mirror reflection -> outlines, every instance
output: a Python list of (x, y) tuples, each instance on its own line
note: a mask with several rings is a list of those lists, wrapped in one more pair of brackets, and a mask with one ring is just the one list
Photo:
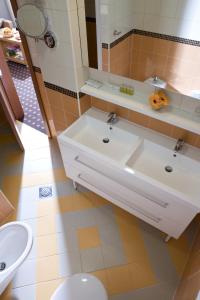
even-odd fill
[(136, 80), (198, 98), (200, 98), (200, 0), (106, 0), (85, 0), (85, 9), (87, 33), (89, 66), (94, 68), (130, 78)]
[(42, 37), (46, 32), (48, 24), (47, 23), (47, 19), (41, 9), (36, 6), (32, 4), (25, 4), (18, 9), (17, 14), (17, 23), (22, 32), (31, 37), (38, 38)]

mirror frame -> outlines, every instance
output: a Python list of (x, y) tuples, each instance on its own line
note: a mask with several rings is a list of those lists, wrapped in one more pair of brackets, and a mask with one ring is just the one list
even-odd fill
[(45, 22), (45, 28), (43, 32), (42, 31), (41, 35), (37, 35), (39, 36), (29, 34), (25, 31), (24, 30), (19, 23), (18, 18), (17, 16), (16, 19), (16, 23), (22, 33), (23, 33), (27, 36), (31, 38), (39, 39), (43, 39), (44, 36), (48, 29), (48, 18), (45, 14), (41, 8), (34, 4), (30, 3), (25, 3), (27, 4), (23, 4), (22, 6), (18, 8), (17, 13), (18, 15), (18, 11), (22, 8), (26, 6), (30, 6), (30, 5), (35, 7), (40, 11), (44, 18)]

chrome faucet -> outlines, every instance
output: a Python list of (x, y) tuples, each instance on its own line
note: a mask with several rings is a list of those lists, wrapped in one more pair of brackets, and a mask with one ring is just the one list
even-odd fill
[(117, 114), (113, 112), (110, 112), (108, 116), (107, 124), (111, 124), (111, 125), (115, 124), (118, 120)]
[(177, 152), (181, 151), (183, 147), (184, 143), (184, 140), (182, 139), (178, 139), (176, 144), (174, 148), (174, 151)]

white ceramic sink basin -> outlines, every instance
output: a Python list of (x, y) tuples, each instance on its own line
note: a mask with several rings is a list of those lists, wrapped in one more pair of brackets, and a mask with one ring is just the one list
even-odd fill
[(127, 164), (128, 167), (134, 170), (142, 173), (147, 176), (172, 188), (181, 192), (186, 195), (199, 199), (200, 173), (200, 162), (192, 159), (180, 153), (175, 153), (174, 151), (160, 145), (144, 139), (138, 148), (128, 161)]
[(62, 138), (70, 139), (70, 141), (77, 143), (97, 152), (107, 157), (120, 163), (125, 163), (130, 156), (133, 152), (138, 142), (139, 138), (136, 134), (134, 134), (130, 123), (120, 118), (117, 123), (110, 129), (110, 126), (106, 122), (108, 118), (107, 114), (94, 109), (92, 109), (85, 114), (77, 121), (72, 126), (62, 134)]
[(32, 231), (30, 227), (26, 224), (21, 222), (12, 222), (7, 224), (0, 227), (0, 285), (0, 296), (4, 290), (13, 278), (18, 269), (25, 259), (29, 253), (31, 249), (33, 240)]

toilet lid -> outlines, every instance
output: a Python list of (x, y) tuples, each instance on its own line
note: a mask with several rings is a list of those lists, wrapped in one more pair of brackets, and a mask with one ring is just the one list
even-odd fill
[(51, 299), (52, 300), (104, 300), (108, 300), (107, 295), (105, 290), (102, 284), (97, 278), (92, 275), (88, 274), (76, 274), (71, 277), (64, 282), (64, 283), (60, 285), (53, 295)]

